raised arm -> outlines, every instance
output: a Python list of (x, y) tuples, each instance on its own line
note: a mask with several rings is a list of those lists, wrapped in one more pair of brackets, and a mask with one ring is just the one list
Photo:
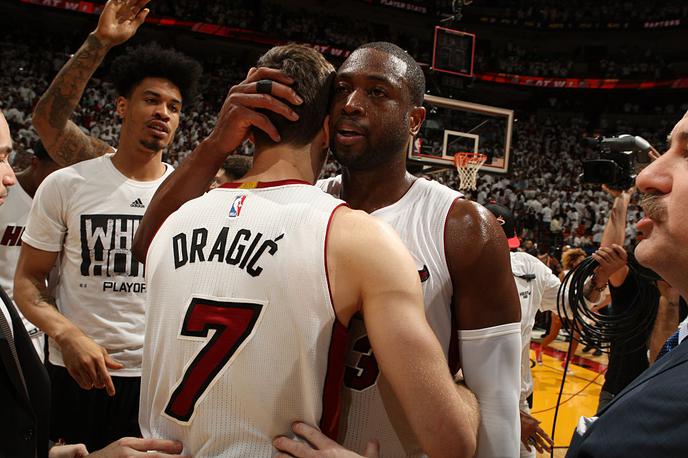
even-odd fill
[[(600, 248), (615, 245), (624, 246), (626, 223), (627, 225), (627, 211), (634, 188), (624, 191), (620, 191), (612, 190), (604, 186), (604, 188), (614, 199), (613, 205), (609, 215), (609, 218), (605, 226), (600, 244)], [(626, 264), (618, 270), (609, 274), (608, 278), (597, 279), (597, 284), (601, 286), (608, 280), (614, 286), (620, 286), (624, 281), (628, 273), (628, 266)]]
[(341, 303), (359, 303), (371, 344), (382, 373), (398, 399), (407, 420), (425, 452), (431, 457), (472, 457), (475, 451), (476, 431), (471, 419), (477, 418), (473, 408), (463, 400), (450, 373), (441, 347), (426, 320), (419, 277), (411, 256), (392, 228), (365, 213), (339, 210), (332, 222), (328, 247), (328, 264), (330, 268), (335, 306), (341, 319)]
[(49, 154), (56, 163), (65, 166), (96, 157), (112, 151), (112, 147), (97, 138), (86, 135), (75, 123), (70, 120), (90, 78), (102, 62), (105, 56), (112, 47), (128, 40), (145, 20), (149, 10), (143, 7), (151, 0), (108, 0), (100, 16), (97, 28), (88, 37), (81, 47), (63, 67), (39, 100), (33, 112), (33, 124)]
[[(264, 131), (275, 141), (279, 141), (279, 135), (276, 129), (266, 116), (256, 111), (256, 108), (267, 109), (293, 120), (298, 119), (298, 115), (277, 97), (296, 105), (303, 102), (289, 86), (294, 81), (277, 70), (266, 68), (254, 68), (249, 71), (246, 79), (239, 84), (231, 88), (218, 116), (217, 123), (210, 135), (202, 141), (172, 174), (158, 188), (145, 213), (135, 237), (132, 252), (139, 261), (144, 263), (148, 248), (158, 229), (168, 216), (186, 202), (203, 194), (228, 155), (240, 146), (250, 135), (252, 127), (258, 128)], [(273, 79), (272, 94), (257, 94), (256, 89), (256, 82), (264, 79)]]
[(478, 398), (481, 419), (478, 446), (478, 456), (483, 457), (517, 456), (520, 442), (520, 419), (519, 410), (521, 343), (521, 312), (517, 289), (511, 270), (508, 246), (504, 232), (492, 214), (480, 205), (462, 199), (455, 202), (448, 216), (445, 234), (445, 249), (454, 291), (452, 304), (459, 328), (459, 345), (461, 365), (466, 383)]

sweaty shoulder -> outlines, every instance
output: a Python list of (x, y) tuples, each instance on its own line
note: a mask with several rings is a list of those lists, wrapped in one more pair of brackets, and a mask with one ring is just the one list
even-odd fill
[(508, 245), (504, 232), (494, 216), (484, 207), (473, 202), (460, 199), (455, 201), (450, 210), (446, 221), (445, 246), (447, 260), (454, 290), (454, 309), (457, 314), (459, 329), (481, 329), (502, 324), (520, 322), (520, 305), (511, 267)]
[(496, 246), (500, 248), (507, 248), (506, 237), (495, 217), (486, 208), (474, 202), (463, 199), (456, 199), (449, 211), (446, 223), (445, 240), (448, 256), (454, 252), (458, 254), (468, 263), (477, 259), (484, 254), (484, 250), (492, 246)]

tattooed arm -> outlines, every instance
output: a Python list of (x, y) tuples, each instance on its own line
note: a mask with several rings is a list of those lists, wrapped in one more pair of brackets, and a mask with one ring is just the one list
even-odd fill
[(46, 149), (54, 161), (63, 166), (99, 156), (111, 151), (111, 147), (101, 140), (87, 135), (70, 119), (82, 95), (89, 80), (111, 48), (129, 39), (144, 21), (149, 11), (145, 6), (150, 0), (109, 0), (103, 9), (96, 30), (92, 32), (78, 51), (70, 59), (60, 71), (47, 90), (41, 97), (34, 110), (33, 123)]

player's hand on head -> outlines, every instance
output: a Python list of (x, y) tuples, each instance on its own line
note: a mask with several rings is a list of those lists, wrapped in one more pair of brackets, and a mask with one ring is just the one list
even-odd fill
[(99, 21), (94, 34), (102, 43), (108, 46), (114, 46), (123, 43), (133, 36), (145, 20), (149, 12), (145, 6), (151, 0), (108, 0), (100, 16)]
[(61, 349), (64, 363), (67, 370), (82, 389), (105, 389), (110, 396), (115, 395), (115, 389), (111, 378), (108, 369), (120, 369), (124, 366), (110, 357), (106, 350), (80, 331), (66, 336), (61, 336), (58, 342)]
[(250, 69), (245, 80), (231, 88), (220, 111), (215, 128), (206, 141), (214, 145), (215, 149), (224, 154), (229, 154), (241, 145), (250, 135), (252, 127), (262, 130), (274, 141), (280, 141), (279, 133), (268, 117), (256, 110), (268, 110), (280, 115), (291, 121), (298, 121), (298, 115), (289, 105), (300, 105), (303, 101), (290, 86), (294, 82), (293, 79), (276, 69), (262, 67)]
[(114, 442), (102, 449), (87, 456), (97, 458), (117, 458), (132, 457), (153, 458), (162, 458), (181, 457), (180, 453), (183, 451), (183, 444), (177, 441), (172, 440), (154, 439), (147, 439), (127, 437), (118, 440)]
[(379, 446), (377, 442), (369, 442), (363, 455), (358, 454), (345, 448), (329, 438), (317, 429), (304, 423), (297, 422), (292, 425), (292, 431), (305, 441), (294, 440), (284, 436), (279, 436), (273, 440), (273, 444), (281, 453), (276, 456), (281, 457), (312, 458), (358, 458), (362, 457), (373, 458), (379, 458)]

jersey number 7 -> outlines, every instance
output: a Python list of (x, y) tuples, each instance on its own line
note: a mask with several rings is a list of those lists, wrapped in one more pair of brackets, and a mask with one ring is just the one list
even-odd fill
[(253, 303), (215, 301), (202, 298), (193, 298), (187, 309), (179, 338), (194, 340), (208, 337), (211, 329), (216, 331), (195, 357), (176, 386), (164, 410), (165, 414), (183, 423), (190, 423), (196, 406), (221, 371), (232, 362), (233, 358), (252, 334), (263, 308), (263, 304)]

